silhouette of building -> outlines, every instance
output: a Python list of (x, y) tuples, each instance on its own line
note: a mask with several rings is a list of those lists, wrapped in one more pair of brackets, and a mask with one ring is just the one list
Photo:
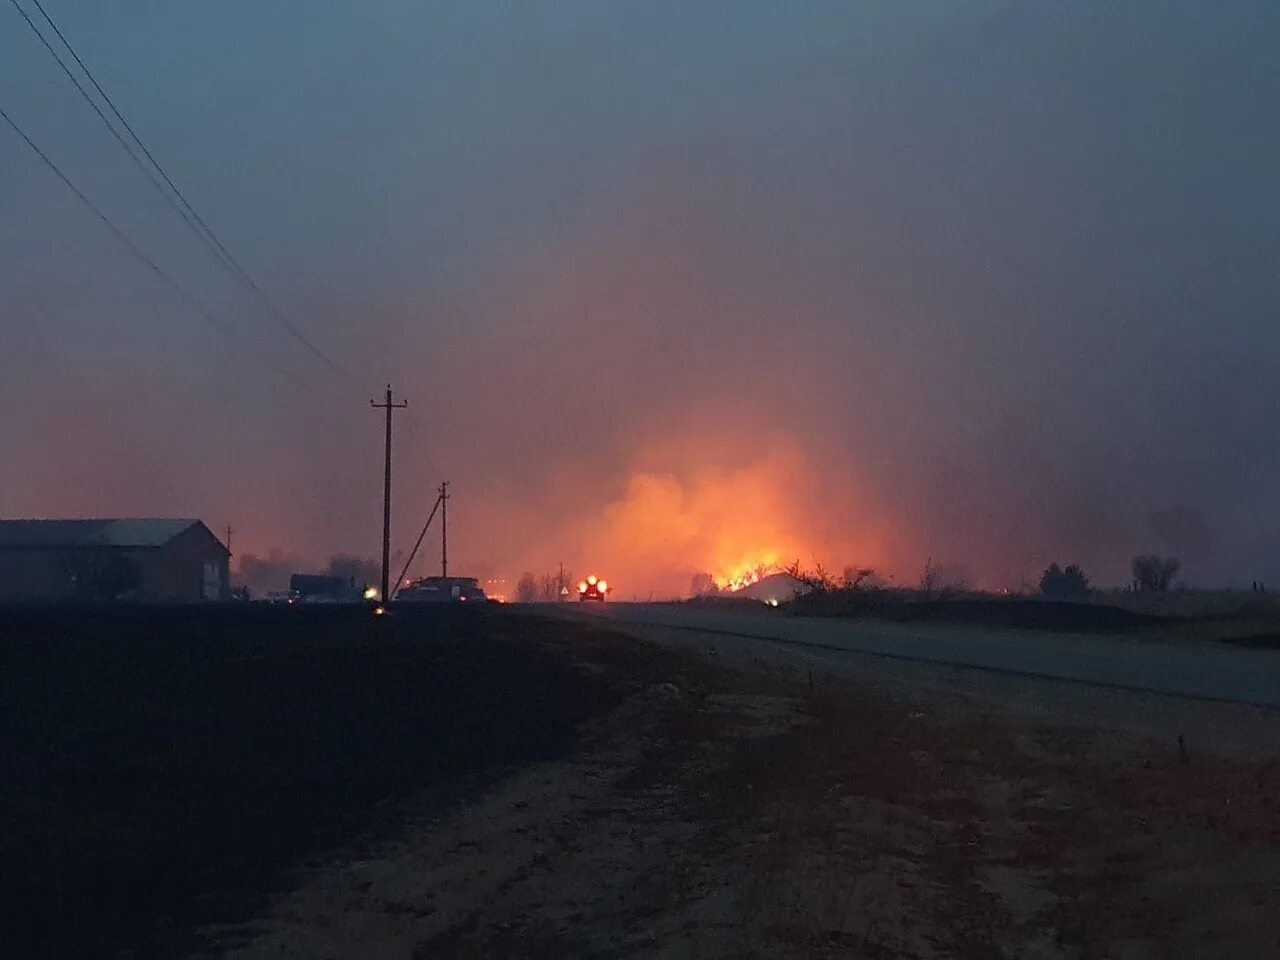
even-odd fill
[(229, 596), (229, 550), (202, 521), (191, 519), (86, 519), (78, 520), (0, 520), (0, 601), (97, 601), (186, 602), (226, 600)]

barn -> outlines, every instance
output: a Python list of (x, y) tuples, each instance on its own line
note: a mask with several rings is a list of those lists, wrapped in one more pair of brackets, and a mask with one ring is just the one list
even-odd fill
[(191, 519), (105, 519), (41, 520), (0, 520), (0, 602), (37, 602), (130, 600), (144, 602), (190, 602), (228, 599), (229, 551), (202, 521)]

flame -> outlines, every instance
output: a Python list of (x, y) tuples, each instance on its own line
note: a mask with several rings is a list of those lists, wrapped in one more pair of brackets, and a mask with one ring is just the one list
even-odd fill
[(753, 561), (739, 564), (734, 567), (728, 573), (712, 576), (717, 588), (723, 591), (734, 592), (757, 583), (766, 576), (775, 571), (777, 564), (777, 553), (770, 553), (770, 559)]
[[(684, 596), (710, 588), (732, 592), (750, 586), (795, 560), (839, 569), (852, 558), (875, 564), (880, 560), (871, 520), (846, 508), (859, 497), (849, 478), (839, 478), (839, 496), (833, 497), (821, 474), (809, 467), (801, 450), (787, 437), (770, 434), (741, 441), (722, 432), (696, 431), (639, 444), (615, 487), (594, 503), (573, 497), (576, 515), (559, 529), (551, 529), (530, 558), (517, 561), (528, 571), (554, 570), (559, 556), (583, 573), (605, 569), (614, 588), (640, 598), (650, 595), (657, 599)], [(589, 579), (572, 580), (581, 594)]]
[(813, 556), (812, 535), (805, 508), (807, 499), (793, 491), (793, 479), (800, 469), (800, 456), (779, 443), (766, 453), (752, 451), (735, 462), (708, 465), (696, 461), (697, 451), (664, 469), (632, 469), (619, 495), (602, 505), (598, 514), (584, 518), (577, 532), (584, 552), (607, 563), (619, 582), (631, 584), (660, 584), (659, 592), (685, 596), (695, 575), (706, 575), (718, 590), (736, 591), (757, 582), (793, 558)]

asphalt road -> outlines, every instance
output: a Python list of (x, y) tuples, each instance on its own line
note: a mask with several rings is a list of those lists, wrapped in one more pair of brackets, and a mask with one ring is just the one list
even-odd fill
[(899, 624), (878, 621), (796, 617), (764, 609), (758, 612), (723, 611), (679, 605), (612, 603), (600, 606), (575, 604), (566, 611), (572, 615), (592, 615), (615, 621), (619, 626), (636, 625), (696, 632), (727, 646), (736, 641), (762, 641), (823, 651), (826, 659), (847, 652), (851, 661), (866, 657), (978, 670), (990, 673), (1065, 681), (1094, 687), (1130, 690), (1182, 698), (1280, 709), (1280, 651), (1248, 650), (1201, 643), (1176, 643), (964, 626)]

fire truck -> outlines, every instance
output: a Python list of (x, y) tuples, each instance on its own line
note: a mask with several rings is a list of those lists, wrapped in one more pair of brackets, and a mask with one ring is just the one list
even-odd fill
[(592, 601), (605, 602), (609, 590), (607, 581), (593, 574), (578, 583), (578, 598), (580, 602)]

